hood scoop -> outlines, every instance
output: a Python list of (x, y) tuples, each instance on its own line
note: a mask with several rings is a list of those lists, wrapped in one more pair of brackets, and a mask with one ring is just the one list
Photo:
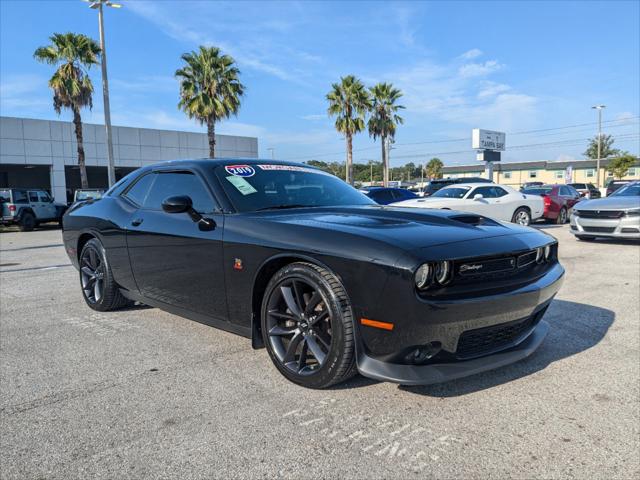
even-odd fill
[(466, 214), (468, 215), (456, 215), (449, 217), (452, 221), (453, 220), (469, 225), (477, 226), (488, 225), (498, 225), (498, 223), (493, 220), (487, 218), (482, 216), (476, 215), (472, 215)]

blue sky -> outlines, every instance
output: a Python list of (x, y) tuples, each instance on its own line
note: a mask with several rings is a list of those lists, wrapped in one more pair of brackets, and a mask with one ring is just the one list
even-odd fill
[[(247, 92), (239, 115), (218, 125), (218, 133), (258, 136), (261, 156), (268, 156), (271, 147), (278, 158), (304, 160), (313, 158), (329, 161), (344, 159), (344, 142), (326, 114), (325, 95), (341, 75), (354, 74), (370, 85), (380, 81), (391, 81), (403, 91), (405, 125), (399, 127), (391, 165), (423, 162), (436, 154), (450, 165), (474, 163), (475, 154), (470, 147), (471, 128), (477, 127), (507, 131), (508, 150), (503, 156), (507, 161), (580, 159), (588, 137), (596, 133), (596, 114), (590, 107), (597, 103), (606, 103), (604, 131), (618, 137), (617, 146), (639, 154), (640, 76), (640, 1), (546, 2), (503, 1), (495, 2), (290, 2), (122, 1), (124, 8), (106, 10), (107, 47), (113, 124), (119, 125), (204, 131), (177, 110), (178, 85), (172, 74), (180, 65), (180, 55), (204, 43), (219, 46), (237, 60)], [(52, 69), (31, 59), (34, 49), (47, 43), (50, 33), (72, 31), (98, 38), (97, 13), (79, 0), (34, 1), (0, 0), (0, 114), (55, 119), (46, 83)], [(354, 139), (355, 161), (379, 160), (380, 148), (363, 132)], [(93, 112), (83, 112), (84, 121), (100, 123), (103, 117), (99, 69), (91, 69), (96, 92)]]

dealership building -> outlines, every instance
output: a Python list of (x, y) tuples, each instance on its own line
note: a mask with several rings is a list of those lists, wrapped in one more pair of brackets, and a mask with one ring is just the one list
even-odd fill
[[(71, 199), (74, 191), (80, 187), (80, 176), (77, 161), (77, 143), (72, 122), (9, 117), (0, 117), (0, 188), (15, 188), (19, 187), (45, 189), (51, 192), (56, 201), (65, 203)], [(113, 145), (116, 180), (138, 168), (164, 160), (208, 157), (208, 142), (206, 133), (113, 126)], [(107, 151), (104, 125), (83, 124), (83, 139), (89, 184), (90, 188), (107, 188)], [(258, 158), (258, 140), (254, 137), (216, 135), (216, 157)]]

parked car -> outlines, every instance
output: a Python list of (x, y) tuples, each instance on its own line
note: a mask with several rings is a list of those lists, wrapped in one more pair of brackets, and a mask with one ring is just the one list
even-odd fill
[(526, 182), (523, 184), (521, 186), (519, 190), (522, 191), (528, 188), (530, 188), (544, 185), (544, 182), (537, 181), (533, 181), (531, 182)]
[(622, 187), (632, 182), (630, 181), (632, 180), (612, 180), (607, 186), (606, 191), (606, 195), (607, 197), (611, 195), (617, 190)]
[(363, 193), (377, 203), (383, 205), (388, 205), (388, 204), (401, 201), (416, 198), (420, 198), (416, 194), (406, 189), (400, 188), (373, 187), (362, 191)]
[(494, 183), (490, 180), (485, 178), (479, 177), (467, 177), (465, 178), (450, 178), (434, 180), (430, 181), (427, 185), (423, 192), (422, 197), (427, 197), (432, 195), (439, 190), (447, 186), (455, 184), (466, 183)]
[(140, 168), (117, 183), (100, 201), (80, 203), (69, 210), (62, 221), (65, 250), (79, 273), (79, 290), (90, 309), (105, 311), (123, 307), (136, 300), (252, 339), (253, 348), (265, 347), (276, 368), (290, 381), (308, 387), (323, 388), (345, 380), (357, 372), (374, 379), (410, 385), (436, 383), (492, 369), (525, 358), (539, 347), (550, 327), (542, 318), (562, 282), (564, 271), (557, 259), (557, 241), (544, 232), (459, 212), (382, 207), (334, 176), (303, 164), (255, 160), (197, 160), (168, 162)]
[(571, 183), (567, 185), (577, 190), (583, 198), (590, 199), (601, 198), (601, 194), (600, 190), (591, 183)]
[(571, 186), (565, 185), (554, 184), (552, 185), (545, 185), (527, 188), (521, 192), (529, 195), (539, 195), (543, 198), (544, 206), (543, 217), (548, 221), (553, 221), (559, 224), (563, 224), (567, 222), (571, 211), (575, 204), (579, 202), (581, 198), (580, 193)]
[(511, 187), (499, 185), (488, 185), (484, 183), (469, 183), (452, 185), (441, 189), (428, 198), (422, 198), (401, 202), (393, 205), (405, 207), (447, 209), (471, 212), (495, 219), (516, 223), (526, 226), (544, 214), (544, 200), (538, 195), (527, 195), (517, 191)]
[(73, 203), (81, 201), (93, 200), (101, 198), (105, 191), (104, 189), (78, 189), (74, 191), (74, 196)]
[(4, 189), (0, 191), (1, 221), (3, 225), (8, 225), (17, 224), (21, 231), (31, 231), (41, 223), (52, 222), (61, 222), (61, 219), (67, 207), (66, 205), (54, 202), (49, 193), (43, 190), (33, 189)]
[(593, 240), (597, 237), (625, 238), (640, 239), (640, 180), (623, 186), (606, 198), (583, 201), (578, 204), (570, 217), (571, 231), (579, 240)]

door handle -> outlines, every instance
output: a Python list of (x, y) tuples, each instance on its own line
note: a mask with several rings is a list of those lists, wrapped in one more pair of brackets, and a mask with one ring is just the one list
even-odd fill
[(131, 223), (132, 226), (138, 226), (143, 223), (143, 219), (141, 218), (136, 218), (138, 219), (134, 219)]

